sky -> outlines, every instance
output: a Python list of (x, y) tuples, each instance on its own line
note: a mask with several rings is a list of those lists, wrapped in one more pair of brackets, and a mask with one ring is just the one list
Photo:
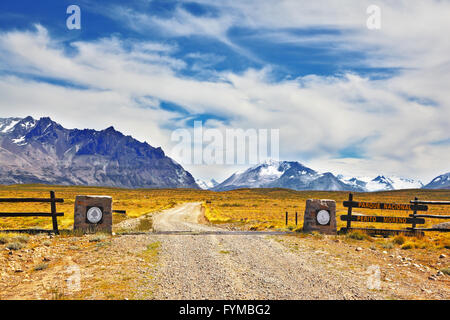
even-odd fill
[[(0, 5), (0, 117), (48, 116), (68, 128), (90, 128), (101, 130), (113, 125), (119, 131), (164, 150), (197, 178), (222, 180), (235, 171), (246, 166), (183, 163), (179, 155), (171, 153), (176, 143), (171, 137), (176, 129), (192, 129), (194, 121), (202, 121), (205, 128), (224, 130), (230, 128), (279, 130), (279, 159), (296, 160), (318, 171), (355, 176), (399, 175), (428, 182), (437, 175), (450, 171), (450, 0), (400, 0), (396, 1), (330, 0), (305, 1), (297, 0), (216, 0), (179, 1), (165, 0), (97, 1), (43, 1), (1, 0)], [(66, 11), (69, 5), (79, 5), (81, 16), (80, 29), (68, 29), (66, 23), (70, 15)], [(369, 29), (366, 22), (372, 15), (366, 11), (373, 4), (380, 9), (380, 29)]]

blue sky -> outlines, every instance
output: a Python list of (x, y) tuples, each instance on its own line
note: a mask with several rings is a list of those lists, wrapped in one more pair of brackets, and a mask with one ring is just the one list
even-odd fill
[[(114, 1), (4, 1), (0, 2), (0, 116), (50, 116), (67, 127), (87, 127), (102, 129), (112, 125), (123, 132), (162, 148), (169, 154), (174, 142), (169, 138), (174, 129), (191, 128), (195, 120), (202, 120), (207, 127), (223, 130), (227, 128), (280, 129), (280, 158), (288, 160), (298, 160), (320, 171), (358, 175), (394, 174), (427, 180), (448, 170), (450, 151), (449, 41), (450, 24), (447, 17), (450, 7), (449, 1), (343, 1), (253, 0), (241, 1), (223, 0), (172, 1), (152, 0)], [(239, 166), (185, 165), (196, 177), (223, 179)], [(81, 30), (68, 30), (66, 8), (73, 3), (81, 8)], [(381, 9), (381, 30), (369, 30), (365, 24), (369, 16), (366, 9), (374, 3)]]

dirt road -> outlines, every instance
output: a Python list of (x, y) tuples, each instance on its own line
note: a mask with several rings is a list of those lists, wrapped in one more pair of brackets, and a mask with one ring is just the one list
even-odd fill
[(154, 229), (159, 232), (180, 231), (199, 232), (195, 234), (176, 234), (152, 235), (151, 238), (161, 243), (159, 263), (154, 274), (158, 289), (154, 293), (156, 299), (374, 299), (381, 298), (380, 293), (368, 289), (366, 283), (367, 276), (357, 276), (351, 269), (345, 274), (340, 271), (331, 270), (324, 255), (323, 259), (300, 254), (279, 243), (278, 236), (239, 234), (220, 234), (221, 229), (199, 224), (198, 222), (201, 212), (199, 203), (187, 203), (154, 216)]
[[(55, 237), (43, 234), (34, 236), (25, 241), (22, 249), (12, 250), (0, 244), (0, 299), (234, 299), (425, 299), (450, 300), (450, 288), (447, 275), (437, 275), (438, 269), (448, 265), (449, 258), (439, 252), (424, 252), (435, 257), (433, 262), (427, 255), (427, 266), (405, 250), (398, 248), (386, 249), (378, 248), (370, 242), (351, 240), (341, 237), (302, 234), (288, 235), (264, 234), (246, 231), (231, 231), (198, 223), (199, 218), (203, 222), (199, 203), (187, 203), (162, 212), (124, 221), (116, 225), (117, 229), (126, 231), (110, 236), (94, 234), (90, 235)], [(78, 270), (79, 288), (70, 287), (73, 270)], [(152, 217), (154, 232), (149, 232), (150, 225)]]

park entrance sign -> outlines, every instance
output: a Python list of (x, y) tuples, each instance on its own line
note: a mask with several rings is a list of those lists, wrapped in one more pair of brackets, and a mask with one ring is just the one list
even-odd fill
[[(367, 202), (359, 202), (353, 201), (353, 195), (350, 193), (348, 201), (343, 202), (344, 207), (348, 208), (348, 212), (347, 215), (342, 215), (341, 220), (347, 222), (347, 226), (340, 229), (340, 232), (345, 233), (354, 230), (360, 230), (372, 235), (383, 235), (402, 234), (410, 236), (414, 236), (423, 235), (423, 232), (414, 229), (417, 224), (425, 224), (425, 219), (416, 216), (418, 211), (427, 211), (429, 207), (425, 205), (412, 203), (408, 204), (387, 203)], [(382, 216), (355, 214), (352, 208), (404, 211), (414, 211), (413, 215), (404, 217), (394, 216)], [(370, 223), (406, 224), (411, 224), (412, 227), (405, 229), (388, 229), (366, 228), (355, 228), (351, 226), (351, 222)]]

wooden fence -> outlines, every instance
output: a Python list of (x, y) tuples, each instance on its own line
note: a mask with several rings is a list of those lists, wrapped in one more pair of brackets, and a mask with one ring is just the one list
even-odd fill
[[(449, 229), (427, 228), (417, 228), (417, 224), (425, 224), (425, 218), (450, 219), (450, 216), (422, 214), (418, 214), (419, 211), (424, 212), (428, 211), (428, 205), (450, 205), (450, 202), (444, 201), (420, 201), (416, 198), (415, 200), (411, 200), (409, 204), (384, 203), (366, 202), (361, 202), (353, 201), (353, 195), (349, 193), (349, 200), (343, 202), (343, 206), (349, 209), (348, 210), (347, 215), (342, 215), (340, 219), (347, 222), (346, 227), (340, 229), (340, 232), (345, 233), (354, 230), (360, 230), (372, 235), (384, 235), (401, 234), (409, 236), (419, 236), (424, 235), (424, 231), (450, 231)], [(407, 217), (375, 216), (356, 214), (353, 213), (352, 208), (408, 211), (414, 212)], [(389, 229), (367, 228), (355, 228), (351, 226), (351, 222), (374, 223), (405, 224), (411, 224), (411, 227), (407, 227), (406, 229)]]
[[(422, 201), (420, 200), (416, 197), (415, 199), (410, 201), (411, 204), (416, 205), (450, 205), (450, 201)], [(450, 219), (449, 215), (444, 216), (444, 215), (419, 214), (415, 211), (412, 213), (414, 214), (410, 214), (410, 217), (416, 218), (437, 219)], [(449, 232), (450, 230), (450, 229), (436, 228), (415, 228), (417, 227), (414, 223), (412, 227), (413, 230), (426, 231), (430, 231)]]
[(56, 212), (56, 203), (63, 203), (64, 199), (60, 198), (56, 198), (54, 191), (50, 191), (50, 198), (0, 198), (0, 203), (50, 203), (50, 213), (44, 212), (0, 212), (0, 217), (52, 217), (53, 230), (48, 230), (56, 233), (54, 234), (59, 234), (57, 219), (58, 216), (64, 216), (64, 213)]
[[(286, 210), (285, 215), (285, 225), (287, 226), (289, 222), (289, 214)], [(298, 223), (298, 214), (299, 213), (295, 212), (295, 224), (297, 227)]]

